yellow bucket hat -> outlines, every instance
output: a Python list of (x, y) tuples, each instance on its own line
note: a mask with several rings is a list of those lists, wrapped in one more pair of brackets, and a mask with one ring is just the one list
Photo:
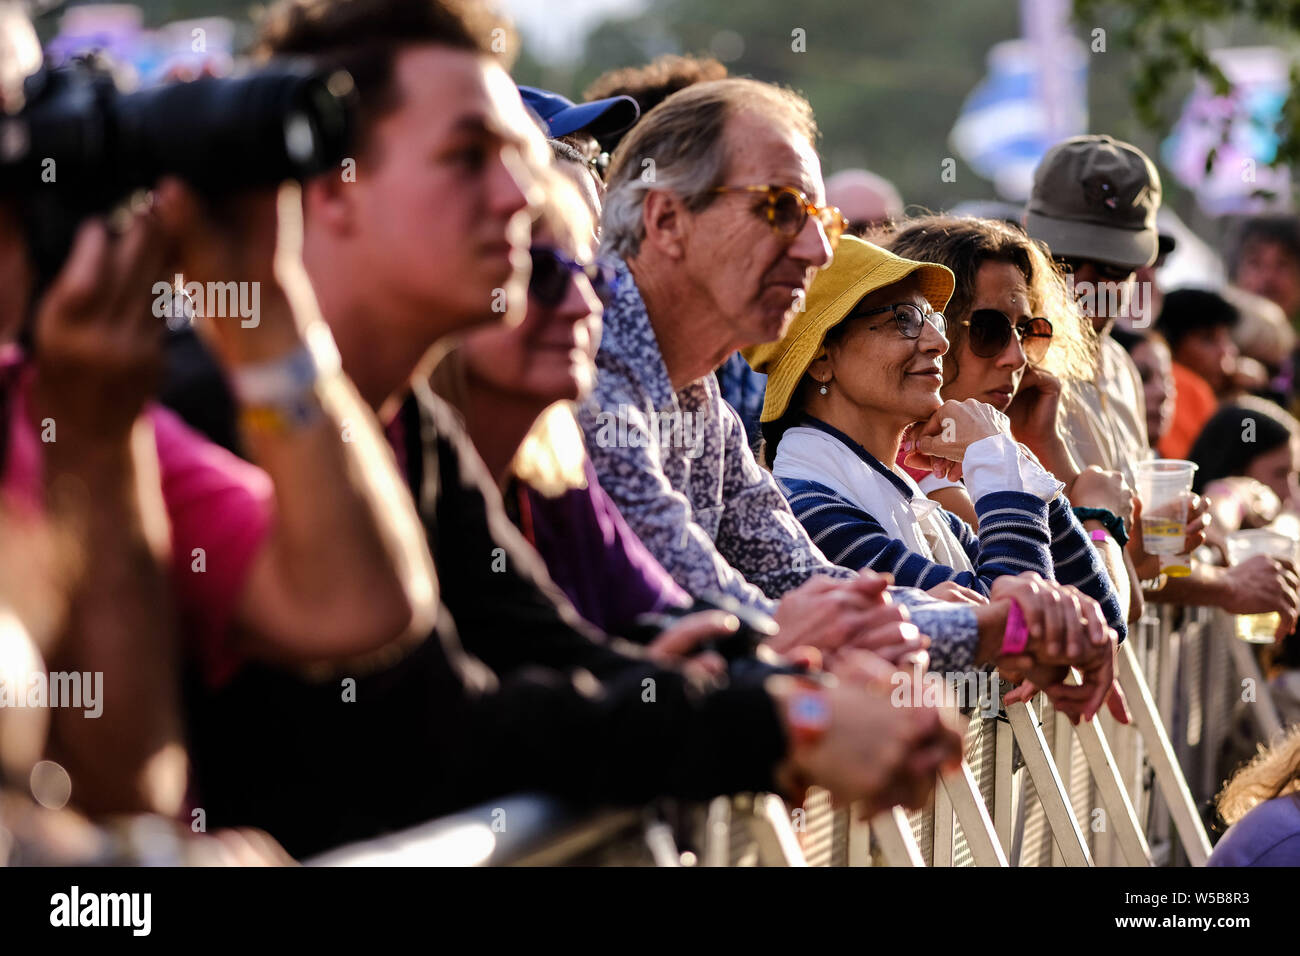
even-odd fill
[(785, 335), (778, 341), (752, 346), (742, 350), (743, 356), (753, 369), (768, 376), (761, 422), (774, 421), (784, 414), (799, 382), (820, 351), (827, 332), (842, 321), (864, 296), (918, 272), (920, 276), (920, 290), (936, 312), (945, 308), (955, 286), (955, 276), (946, 266), (904, 259), (878, 246), (852, 236), (843, 236), (840, 241), (831, 263), (816, 275), (808, 291), (804, 310), (796, 314)]

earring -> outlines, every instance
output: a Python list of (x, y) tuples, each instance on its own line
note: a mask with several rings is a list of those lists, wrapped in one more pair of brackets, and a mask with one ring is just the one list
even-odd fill
[(827, 384), (824, 383), (819, 386), (819, 393), (824, 396), (828, 394), (829, 390)]

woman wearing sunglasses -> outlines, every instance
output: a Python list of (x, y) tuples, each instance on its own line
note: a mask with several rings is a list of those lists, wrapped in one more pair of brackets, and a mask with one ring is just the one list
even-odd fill
[[(769, 375), (762, 420), (768, 462), (793, 510), (828, 558), (846, 567), (892, 573), (896, 583), (978, 601), (995, 592), (997, 577), (1031, 571), (1075, 587), (1099, 604), (1107, 624), (1123, 637), (1126, 626), (1112, 585), (1056, 480), (1014, 442), (1006, 415), (983, 401), (945, 402), (941, 396), (951, 324), (941, 312), (954, 288), (953, 274), (942, 265), (903, 259), (872, 244), (845, 236), (831, 264), (814, 278), (805, 306), (781, 341), (748, 349), (744, 355), (756, 369)], [(978, 532), (925, 497), (896, 461), (906, 432), (918, 422), (942, 437), (945, 456), (962, 463), (981, 522)], [(1075, 606), (1063, 612), (1078, 622), (1097, 607), (1074, 593)], [(1111, 651), (1109, 646), (1098, 650), (1099, 660)]]
[[(953, 401), (980, 400), (1009, 415), (1014, 436), (1027, 445), (1048, 470), (1066, 484), (1066, 495), (1076, 507), (1104, 509), (1132, 525), (1132, 495), (1119, 474), (1078, 467), (1057, 424), (1060, 398), (1071, 382), (1091, 379), (1094, 373), (1095, 333), (1073, 307), (1065, 283), (1044, 250), (1017, 228), (997, 220), (932, 216), (910, 220), (885, 244), (897, 255), (940, 263), (954, 272), (955, 289), (946, 311), (950, 319), (942, 398)], [(914, 472), (924, 493), (972, 524), (979, 523), (966, 489), (949, 475)]]
[[(526, 317), (517, 327), (489, 326), (469, 333), (433, 370), (433, 388), (463, 415), (470, 438), (503, 492), (508, 515), (540, 553), (552, 578), (585, 619), (607, 633), (633, 634), (638, 616), (688, 607), (693, 603), (631, 531), (597, 483), (571, 403), (585, 399), (594, 383), (603, 304), (609, 293), (610, 272), (593, 255), (594, 230), (590, 215), (568, 182), (549, 181), (539, 220), (534, 226)], [(713, 635), (702, 616), (667, 641), (675, 646), (686, 628)]]

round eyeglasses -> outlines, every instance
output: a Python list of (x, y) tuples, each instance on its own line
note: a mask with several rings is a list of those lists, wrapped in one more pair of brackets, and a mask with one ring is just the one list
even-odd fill
[(891, 311), (899, 333), (909, 339), (918, 339), (927, 321), (931, 325), (942, 335), (946, 337), (948, 326), (946, 317), (940, 312), (925, 313), (918, 307), (910, 303), (898, 303), (863, 311), (854, 310), (847, 318), (863, 318)]
[(714, 189), (714, 193), (759, 193), (765, 196), (756, 209), (756, 213), (767, 220), (775, 232), (792, 240), (801, 233), (809, 217), (813, 216), (820, 223), (829, 245), (833, 252), (849, 223), (837, 207), (815, 205), (804, 193), (793, 187), (777, 185), (749, 185), (745, 186), (722, 186)]

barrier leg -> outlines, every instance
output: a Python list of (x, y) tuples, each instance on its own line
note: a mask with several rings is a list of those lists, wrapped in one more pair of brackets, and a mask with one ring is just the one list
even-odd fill
[(1252, 648), (1247, 642), (1238, 639), (1230, 632), (1225, 634), (1221, 633), (1215, 638), (1227, 642), (1230, 657), (1239, 687), (1245, 679), (1253, 680), (1255, 691), (1255, 700), (1250, 712), (1261, 741), (1271, 741), (1282, 732), (1283, 726), (1266, 681), (1260, 669)]
[[(1051, 751), (1076, 820), (1084, 820), (1092, 804), (1092, 799), (1086, 799), (1082, 808), (1078, 807), (1072, 795), (1075, 786), (1073, 762), (1074, 739), (1068, 718), (1052, 709), (1052, 730)], [(1097, 842), (1090, 839), (1085, 830), (1084, 837), (1094, 858), (1094, 863), (1099, 865)], [(1060, 851), (1053, 841), (1052, 854), (1052, 866), (1065, 865)]]
[(1150, 850), (1127, 791), (1120, 779), (1116, 765), (1105, 735), (1099, 721), (1081, 721), (1074, 729), (1096, 784), (1110, 824), (1128, 865), (1133, 866), (1152, 866)]
[[(887, 864), (892, 867), (924, 867), (925, 863), (913, 835), (905, 813), (900, 807), (896, 806), (871, 818), (869, 828), (855, 818), (854, 826), (860, 828), (864, 836), (868, 832), (875, 836)], [(869, 865), (870, 855), (867, 839), (860, 838), (855, 830), (850, 829), (850, 865)], [(866, 859), (857, 862), (864, 850)]]
[[(1156, 648), (1156, 672), (1152, 689), (1162, 723), (1171, 739), (1177, 739), (1174, 724), (1174, 699), (1178, 682), (1179, 642), (1175, 641), (1170, 629), (1157, 617), (1153, 623), (1147, 613), (1138, 626), (1147, 629)], [(1161, 862), (1169, 858), (1172, 838), (1170, 812), (1158, 788), (1153, 791), (1148, 826), (1154, 861)]]
[(1012, 848), (1015, 834), (1014, 781), (1013, 761), (1014, 753), (1014, 738), (1009, 726), (1003, 720), (992, 721), (996, 728), (995, 755), (996, 785), (994, 789), (994, 824), (1000, 844), (1005, 848)]
[(936, 801), (936, 866), (939, 858), (939, 806), (941, 802), (950, 805), (951, 811), (945, 815), (948, 825), (948, 837), (945, 845), (948, 849), (947, 865), (951, 865), (951, 821), (954, 812), (959, 820), (976, 866), (1008, 866), (1007, 859), (968, 765), (963, 761), (959, 771), (941, 776), (939, 789), (945, 799)]
[(661, 820), (647, 821), (644, 827), (644, 839), (656, 867), (681, 868), (681, 857), (671, 827)]
[(1192, 865), (1203, 866), (1208, 859), (1211, 847), (1182, 772), (1160, 718), (1145, 679), (1127, 642), (1119, 647), (1119, 679), (1138, 729), (1146, 741), (1149, 757), (1166, 804), (1177, 828), (1182, 845)]
[(1092, 866), (1092, 858), (1074, 815), (1056, 767), (1035, 717), (1026, 704), (1014, 704), (1007, 708), (1007, 715), (1040, 799), (1055, 841), (1067, 866)]
[[(941, 775), (940, 785), (935, 788), (934, 801), (932, 859), (932, 867), (951, 867), (953, 863), (954, 837), (954, 806)], [(963, 759), (963, 769), (967, 765)]]
[[(870, 822), (861, 817), (861, 805), (856, 803), (850, 806), (847, 840), (847, 857), (846, 864), (851, 867), (865, 867), (874, 865), (872, 854), (872, 839), (877, 836), (874, 831), (874, 821)], [(905, 812), (902, 820), (908, 837), (912, 836)], [(886, 864), (894, 865), (887, 855)], [(901, 812), (901, 808), (892, 808)]]
[(803, 867), (808, 865), (797, 839), (784, 801), (776, 794), (760, 794), (755, 797), (752, 825), (754, 834), (759, 847), (760, 865)]
[(727, 867), (730, 861), (730, 841), (732, 814), (732, 799), (727, 796), (719, 796), (710, 801), (706, 815), (703, 865), (710, 867)]

